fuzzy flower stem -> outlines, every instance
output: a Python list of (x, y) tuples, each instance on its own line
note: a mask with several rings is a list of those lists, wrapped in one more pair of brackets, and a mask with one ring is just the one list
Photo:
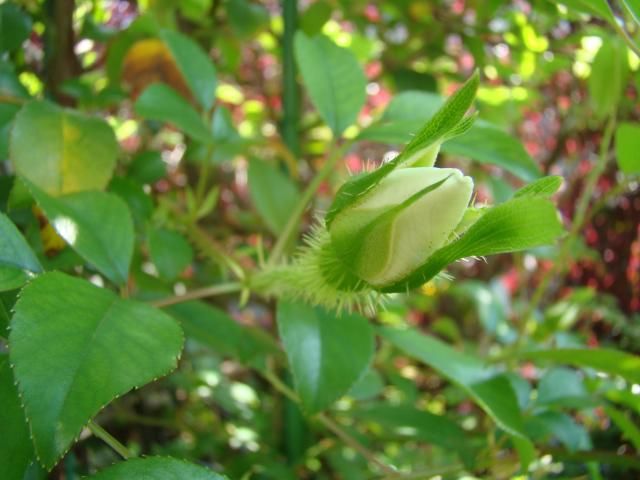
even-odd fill
[(92, 434), (104, 441), (108, 445), (124, 459), (126, 459), (136, 456), (130, 452), (130, 450), (100, 426), (96, 422), (92, 420), (88, 425), (88, 429), (92, 432)]
[(332, 151), (321, 168), (309, 184), (295, 207), (275, 245), (268, 260), (267, 265), (272, 266), (276, 264), (282, 257), (293, 235), (297, 233), (301, 219), (308, 205), (323, 181), (327, 178), (334, 169), (337, 162), (343, 155), (346, 150), (352, 145), (353, 141), (346, 141), (339, 147), (333, 146)]

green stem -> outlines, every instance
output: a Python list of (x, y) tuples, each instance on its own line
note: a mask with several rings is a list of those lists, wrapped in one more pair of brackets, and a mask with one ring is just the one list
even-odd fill
[(130, 452), (130, 450), (116, 439), (94, 421), (92, 420), (88, 425), (89, 430), (97, 437), (104, 441), (108, 445), (124, 459), (126, 459), (136, 456)]
[(528, 307), (523, 315), (520, 323), (516, 348), (523, 345), (526, 335), (526, 326), (529, 318), (541, 302), (548, 289), (551, 280), (565, 269), (577, 238), (586, 220), (589, 207), (598, 180), (606, 167), (609, 152), (614, 134), (616, 121), (615, 114), (612, 114), (607, 123), (600, 145), (599, 155), (597, 161), (587, 176), (584, 188), (579, 198), (569, 233), (562, 245), (557, 259), (552, 267), (544, 275), (533, 294)]
[(299, 156), (300, 150), (298, 132), (299, 108), (299, 92), (296, 80), (296, 69), (294, 55), (294, 39), (297, 26), (297, 0), (283, 0), (282, 3), (283, 20), (284, 28), (282, 40), (282, 66), (283, 70), (282, 81), (283, 119), (282, 120), (281, 130), (283, 141), (295, 157)]
[(220, 284), (190, 291), (183, 295), (173, 296), (156, 300), (150, 302), (151, 305), (159, 308), (169, 306), (175, 304), (208, 297), (241, 291), (245, 287), (240, 282), (230, 282), (228, 283)]
[(295, 207), (275, 245), (267, 262), (267, 266), (273, 266), (281, 259), (293, 235), (297, 234), (298, 229), (303, 215), (307, 207), (321, 184), (331, 173), (334, 169), (337, 162), (342, 156), (345, 150), (351, 146), (352, 142), (345, 142), (340, 148), (334, 148), (322, 167), (309, 184)]

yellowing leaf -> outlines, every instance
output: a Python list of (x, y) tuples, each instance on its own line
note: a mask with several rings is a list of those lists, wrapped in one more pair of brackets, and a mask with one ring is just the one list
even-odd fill
[(174, 59), (169, 49), (162, 40), (153, 38), (136, 41), (128, 51), (123, 61), (123, 69), (122, 78), (131, 88), (133, 99), (137, 98), (146, 87), (153, 83), (161, 82), (170, 86), (188, 100), (192, 99), (189, 88)]

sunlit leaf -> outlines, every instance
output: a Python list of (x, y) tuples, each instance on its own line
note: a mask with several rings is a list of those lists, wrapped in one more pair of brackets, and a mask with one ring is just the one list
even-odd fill
[(126, 283), (133, 250), (134, 235), (131, 215), (125, 203), (115, 194), (100, 192), (80, 192), (56, 198), (48, 195), (31, 183), (29, 188), (34, 198), (57, 233), (81, 256), (117, 285)]
[[(10, 139), (10, 158), (18, 175), (29, 180), (50, 195), (58, 195), (86, 190), (104, 190), (112, 175), (118, 151), (118, 146), (112, 129), (103, 119), (89, 116), (70, 110), (62, 109), (47, 101), (34, 101), (25, 105), (16, 116)], [(34, 141), (34, 132), (37, 132), (37, 141)]]
[(29, 422), (37, 456), (44, 466), (50, 469), (77, 439), (81, 430), (94, 415), (110, 401), (132, 389), (154, 380), (175, 368), (183, 343), (182, 333), (177, 323), (166, 314), (145, 304), (120, 299), (112, 292), (95, 286), (84, 280), (53, 272), (39, 276), (24, 288), (14, 310), (9, 338), (11, 361)]
[(309, 37), (300, 31), (295, 36), (295, 55), (304, 83), (312, 102), (322, 118), (329, 126), (336, 137), (356, 121), (358, 113), (364, 104), (366, 97), (366, 78), (355, 56), (348, 50), (338, 46), (325, 36), (321, 35)]

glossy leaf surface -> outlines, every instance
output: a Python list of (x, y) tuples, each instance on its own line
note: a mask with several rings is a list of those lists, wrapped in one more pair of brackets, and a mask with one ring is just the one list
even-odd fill
[(14, 309), (9, 340), (11, 346), (10, 357), (31, 430), (37, 456), (44, 466), (50, 469), (77, 439), (81, 430), (96, 413), (112, 400), (134, 388), (150, 382), (174, 369), (182, 348), (183, 338), (179, 325), (168, 315), (145, 304), (120, 299), (112, 292), (96, 287), (84, 280), (55, 272), (41, 275), (25, 287)]

